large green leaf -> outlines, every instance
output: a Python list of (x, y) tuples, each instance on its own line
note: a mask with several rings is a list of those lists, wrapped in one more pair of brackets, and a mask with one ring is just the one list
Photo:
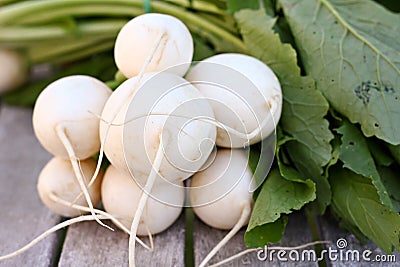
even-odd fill
[(373, 241), (381, 248), (388, 253), (394, 250), (399, 251), (400, 247), (399, 239), (400, 237), (400, 214), (391, 211), (385, 206), (381, 204), (379, 197), (374, 186), (372, 185), (371, 180), (355, 173), (343, 168), (337, 167), (330, 170), (330, 179), (332, 187), (332, 209), (339, 217), (343, 218), (348, 226), (351, 225), (358, 228), (362, 233)]
[(331, 147), (329, 143), (333, 136), (329, 129), (328, 121), (324, 118), (328, 110), (328, 103), (320, 92), (316, 90), (314, 80), (309, 77), (302, 77), (297, 62), (296, 51), (288, 44), (282, 44), (278, 34), (273, 31), (276, 20), (268, 16), (262, 11), (241, 10), (235, 14), (241, 34), (250, 54), (265, 62), (276, 74), (280, 81), (283, 93), (283, 109), (280, 124), (284, 132), (296, 139), (285, 144), (289, 155), (298, 170), (306, 177), (313, 179), (317, 185), (317, 192), (318, 212), (323, 213), (330, 200), (329, 185), (325, 177), (322, 177), (323, 167), (331, 160)]
[(233, 13), (243, 9), (251, 9), (255, 10), (264, 8), (263, 9), (267, 12), (266, 13), (272, 16), (276, 14), (274, 8), (275, 4), (275, 0), (245, 0), (247, 1), (239, 0), (226, 0), (227, 4), (227, 7), (228, 11)]
[(349, 118), (352, 123), (360, 123), (365, 136), (376, 136), (392, 144), (400, 144), (400, 78), (400, 17), (372, 1), (362, 0), (345, 1), (341, 0), (279, 0), (295, 38), (306, 72), (316, 80), (317, 87), (324, 95), (335, 109)]
[[(264, 183), (256, 201), (245, 235), (245, 242), (247, 247), (258, 247), (266, 245), (267, 243), (280, 241), (286, 221), (278, 221), (282, 214), (289, 214), (294, 210), (298, 210), (307, 203), (315, 199), (315, 184), (310, 180), (304, 180), (299, 178), (299, 174), (287, 173), (295, 176), (283, 178), (278, 170), (274, 169), (270, 173), (267, 179)], [(277, 228), (282, 230), (277, 232)]]
[(382, 181), (377, 169), (373, 158), (369, 150), (367, 142), (360, 131), (353, 125), (347, 121), (343, 121), (343, 125), (336, 130), (342, 134), (339, 159), (344, 163), (343, 167), (347, 168), (358, 174), (371, 179), (373, 184), (376, 188), (382, 204), (384, 204), (392, 210), (394, 209), (393, 204), (389, 196), (389, 194), (385, 186)]

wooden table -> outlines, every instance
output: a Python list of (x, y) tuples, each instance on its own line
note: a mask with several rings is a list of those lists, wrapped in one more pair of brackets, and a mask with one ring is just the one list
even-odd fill
[[(14, 107), (0, 103), (0, 256), (11, 252), (26, 244), (44, 231), (65, 219), (52, 213), (41, 203), (36, 190), (37, 177), (41, 169), (51, 157), (39, 144), (33, 133), (31, 121), (32, 109)], [(0, 262), (0, 266), (80, 266), (128, 266), (128, 236), (118, 230), (112, 232), (93, 222), (84, 222), (69, 227), (51, 235), (26, 252), (12, 259)], [(183, 266), (198, 265), (208, 252), (226, 233), (209, 227), (194, 217), (190, 211), (186, 211), (170, 229), (154, 237), (155, 251), (151, 253), (137, 246), (137, 266)], [(329, 215), (317, 220), (316, 233), (321, 240), (329, 240), (334, 242), (324, 248), (336, 249), (336, 240), (343, 237), (348, 243), (346, 250), (357, 250), (361, 252), (367, 249), (372, 250), (372, 255), (386, 255), (371, 242), (361, 245), (354, 236), (339, 229), (336, 222)], [(306, 219), (302, 212), (296, 212), (290, 215), (287, 229), (281, 245), (294, 246), (312, 241), (312, 235)], [(276, 258), (272, 261), (260, 261), (255, 251), (231, 262), (226, 266), (318, 266), (318, 262), (306, 261), (280, 261)], [(217, 262), (244, 249), (243, 230), (213, 258), (212, 262)], [(325, 266), (400, 266), (400, 260), (396, 263), (371, 263), (351, 261), (332, 261), (325, 259), (319, 263)], [(184, 241), (193, 239), (193, 243)], [(395, 255), (400, 259), (400, 254)]]

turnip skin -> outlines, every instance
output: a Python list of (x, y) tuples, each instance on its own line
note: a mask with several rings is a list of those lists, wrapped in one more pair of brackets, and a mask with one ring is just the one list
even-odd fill
[(65, 147), (57, 133), (57, 127), (63, 127), (73, 148), (76, 158), (81, 159), (85, 159), (90, 157), (98, 151), (100, 147), (99, 130), (99, 120), (97, 116), (101, 113), (105, 103), (111, 94), (111, 90), (102, 82), (92, 77), (81, 75), (75, 75), (62, 78), (52, 83), (43, 90), (36, 101), (33, 113), (33, 128), (36, 136), (43, 147), (53, 155), (66, 159), (70, 158)]
[[(192, 207), (195, 213), (201, 220), (212, 227), (225, 230), (231, 229), (238, 221), (242, 213), (243, 208), (252, 206), (253, 201), (250, 189), (252, 173), (248, 166), (248, 155), (244, 150), (234, 149), (218, 149), (218, 150), (213, 162), (205, 169), (197, 173), (191, 178), (190, 189), (189, 193)], [(248, 222), (249, 216), (245, 222)]]
[(131, 89), (137, 81), (135, 77), (129, 79), (119, 86), (106, 103), (102, 115), (103, 120), (100, 124), (100, 133), (101, 139), (105, 138), (108, 126), (106, 122), (110, 120), (117, 109), (120, 109), (114, 121), (114, 125), (109, 128), (104, 148), (105, 153), (112, 164), (119, 170), (128, 175), (131, 174), (143, 187), (150, 172), (154, 158), (158, 148), (160, 135), (170, 139), (165, 144), (165, 154), (167, 158), (163, 160), (159, 173), (159, 179), (165, 179), (172, 182), (185, 180), (199, 169), (207, 159), (214, 146), (216, 131), (215, 126), (195, 118), (200, 116), (214, 119), (213, 112), (207, 100), (200, 94), (198, 90), (176, 74), (165, 73), (148, 73), (144, 75), (143, 79), (136, 92), (131, 95)]
[[(114, 56), (117, 67), (128, 79), (139, 74), (146, 62), (147, 56), (152, 53), (152, 49), (155, 44), (160, 43), (153, 56), (153, 60), (146, 66), (146, 72), (153, 72), (162, 71), (168, 69), (179, 76), (183, 76), (189, 67), (192, 60), (194, 47), (193, 40), (189, 31), (185, 25), (178, 19), (170, 15), (154, 13), (148, 13), (136, 17), (130, 21), (122, 28), (117, 37), (114, 49)], [(179, 65), (179, 68), (170, 68)]]
[[(144, 236), (148, 235), (148, 229), (151, 234), (156, 234), (165, 230), (175, 222), (181, 213), (184, 203), (185, 191), (182, 181), (178, 184), (163, 183), (155, 185), (152, 189), (150, 198), (148, 200), (138, 228), (138, 236)], [(102, 196), (102, 200), (105, 210), (109, 213), (115, 216), (125, 218), (132, 218), (129, 220), (123, 219), (119, 220), (129, 229), (132, 223), (132, 219), (137, 208), (137, 205), (143, 192), (141, 187), (138, 186), (132, 178), (118, 171), (114, 166), (110, 165), (105, 172), (101, 189)]]
[(233, 148), (239, 148), (256, 143), (274, 133), (277, 124), (280, 118), (282, 106), (282, 93), (279, 81), (275, 75), (269, 67), (259, 60), (253, 57), (245, 55), (232, 53), (226, 53), (210, 57), (200, 62), (189, 71), (185, 78), (193, 83), (201, 92), (205, 97), (209, 99), (214, 111), (216, 120), (224, 125), (228, 126), (240, 132), (248, 134), (247, 138), (240, 137), (229, 133), (219, 127), (217, 135), (217, 145), (222, 147)]
[(219, 149), (216, 154), (214, 161), (205, 169), (195, 174), (191, 180), (189, 195), (194, 212), (203, 222), (215, 228), (226, 230), (230, 230), (226, 236), (212, 249), (199, 265), (199, 267), (204, 267), (215, 254), (249, 221), (253, 204), (251, 180), (253, 175), (248, 165), (248, 156), (245, 150), (233, 149)]
[[(48, 194), (52, 193), (67, 201), (72, 202), (81, 191), (81, 190), (70, 161), (57, 157), (53, 157), (45, 166), (42, 170), (38, 178), (37, 189), (42, 202), (52, 211), (62, 216), (71, 217), (82, 215), (84, 212), (52, 201)], [(101, 183), (104, 172), (100, 172), (96, 181), (88, 190), (89, 194), (94, 205), (98, 204), (100, 200), (100, 195)], [(86, 182), (87, 184), (96, 166), (96, 161), (90, 158), (79, 162)], [(77, 200), (76, 205), (87, 206), (86, 200), (82, 197)]]
[(216, 126), (198, 118), (214, 119), (213, 111), (208, 101), (194, 86), (178, 75), (166, 72), (158, 73), (145, 73), (129, 79), (118, 87), (107, 102), (102, 113), (102, 121), (100, 125), (100, 134), (105, 153), (115, 167), (135, 180), (143, 189), (147, 193), (142, 194), (132, 222), (129, 246), (129, 265), (134, 267), (135, 240), (142, 214), (145, 210), (146, 204), (153, 187), (162, 182), (169, 182), (174, 183), (181, 182), (199, 170), (207, 160), (215, 145)]

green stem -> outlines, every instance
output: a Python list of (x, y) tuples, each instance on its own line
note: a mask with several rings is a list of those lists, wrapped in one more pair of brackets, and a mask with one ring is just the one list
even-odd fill
[[(320, 229), (318, 221), (317, 216), (307, 209), (305, 209), (305, 215), (307, 219), (308, 226), (312, 236), (313, 241), (320, 240), (322, 240), (322, 237), (320, 233)], [(322, 244), (317, 244), (315, 247), (316, 255), (321, 255), (323, 249)], [(319, 267), (326, 267), (326, 263), (325, 261), (322, 261), (318, 262)]]
[[(29, 1), (21, 2), (3, 7), (1, 11), (0, 21), (0, 25), (7, 25), (18, 24), (31, 20), (38, 22), (42, 20), (48, 20), (51, 13), (55, 12), (59, 19), (59, 16), (71, 16), (75, 14), (84, 15), (106, 15), (110, 13), (120, 15), (121, 13), (116, 13), (113, 8), (114, 7), (118, 8), (118, 11), (123, 14), (129, 12), (129, 8), (137, 7), (138, 5), (132, 2), (139, 2), (141, 1), (117, 0), (67, 0), (69, 1), (61, 0), (42, 0), (40, 1)], [(125, 7), (122, 9), (119, 7)], [(111, 9), (111, 11), (107, 10)]]
[[(62, 15), (69, 16), (76, 14), (83, 16), (88, 14), (78, 10), (89, 10), (84, 7), (91, 7), (91, 10), (97, 10), (97, 15), (101, 15), (100, 9), (107, 14), (108, 10), (101, 7), (105, 5), (111, 9), (111, 6), (122, 8), (120, 15), (125, 13), (125, 16), (128, 9), (132, 16), (140, 14), (133, 14), (136, 12), (142, 14), (143, 10), (137, 8), (142, 8), (142, 0), (71, 0), (67, 1), (61, 0), (45, 0), (41, 1), (34, 1), (24, 2), (6, 7), (1, 12), (0, 21), (0, 25), (5, 25), (10, 24), (23, 18), (26, 21), (36, 16), (38, 22), (42, 16), (48, 20), (50, 15), (47, 15), (55, 10), (62, 9), (67, 11)], [(191, 30), (199, 32), (202, 31), (207, 31), (216, 37), (232, 44), (238, 52), (243, 52), (246, 50), (242, 41), (237, 37), (224, 29), (217, 26), (206, 19), (192, 12), (188, 12), (186, 9), (163, 2), (159, 1), (152, 1), (151, 6), (154, 12), (166, 13), (174, 16), (186, 23)], [(60, 16), (59, 12), (56, 16)], [(119, 15), (113, 12), (114, 15)]]
[(110, 50), (114, 47), (115, 41), (111, 40), (106, 42), (98, 44), (94, 46), (89, 47), (86, 49), (76, 51), (68, 53), (64, 55), (60, 55), (54, 58), (48, 60), (47, 62), (51, 63), (60, 64), (70, 62), (90, 56), (96, 54)]
[(237, 32), (236, 28), (235, 28), (234, 24), (227, 23), (214, 15), (210, 14), (201, 14), (200, 16), (206, 20), (210, 21), (211, 22), (219, 27), (228, 31), (233, 34), (236, 34)]
[(176, 5), (186, 8), (190, 8), (195, 10), (199, 12), (212, 13), (210, 14), (220, 15), (220, 16), (225, 14), (225, 11), (220, 9), (215, 5), (211, 3), (203, 1), (191, 0), (167, 0), (163, 2), (167, 2)]
[(187, 12), (181, 8), (172, 6), (162, 2), (152, 2), (152, 7), (154, 11), (156, 11), (169, 14), (174, 16), (186, 23), (192, 25), (186, 25), (191, 29), (201, 32), (202, 31), (206, 31), (227, 42), (232, 44), (237, 50), (237, 52), (243, 52), (247, 50), (242, 40), (230, 33), (216, 26), (211, 22), (206, 20), (200, 16), (192, 13)]
[(71, 42), (63, 43), (63, 41), (50, 42), (45, 45), (39, 45), (30, 47), (27, 52), (27, 56), (31, 64), (37, 64), (52, 61), (52, 58), (56, 60), (61, 56), (69, 54), (73, 54), (81, 52), (103, 44), (104, 43), (114, 42), (114, 38), (110, 38), (106, 39), (102, 38), (84, 38)]
[(111, 37), (115, 37), (119, 31), (128, 20), (121, 19), (109, 20), (103, 20), (87, 21), (76, 24), (76, 27), (72, 28), (68, 28), (61, 25), (31, 26), (11, 26), (0, 29), (0, 41), (2, 44), (10, 42), (20, 43), (36, 41), (44, 42), (53, 39), (60, 40), (60, 38), (71, 38), (79, 36), (86, 37), (92, 36)]
[(42, 24), (57, 20), (64, 17), (72, 17), (70, 16), (79, 17), (96, 16), (119, 17), (125, 17), (130, 18), (135, 14), (139, 14), (144, 11), (140, 8), (126, 5), (122, 5), (118, 6), (114, 4), (115, 5), (101, 5), (95, 6), (83, 5), (78, 8), (74, 6), (68, 7), (63, 7), (60, 9), (52, 10), (51, 12), (41, 13), (40, 16), (29, 16), (21, 18), (18, 22), (18, 24)]

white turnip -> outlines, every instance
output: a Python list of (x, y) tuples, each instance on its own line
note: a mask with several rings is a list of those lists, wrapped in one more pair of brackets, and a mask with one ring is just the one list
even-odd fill
[[(190, 33), (186, 26), (178, 19), (170, 15), (154, 13), (148, 13), (135, 17), (122, 28), (117, 37), (114, 49), (114, 56), (117, 67), (128, 79), (139, 74), (145, 64), (146, 66), (146, 71), (151, 72), (162, 71), (166, 69), (180, 76), (184, 75), (190, 65), (193, 54), (193, 41)], [(152, 55), (153, 60), (147, 64), (148, 55)], [(176, 68), (170, 68), (177, 65), (181, 65)]]
[[(165, 182), (156, 184), (152, 189), (150, 198), (147, 202), (139, 225), (137, 234), (143, 236), (149, 234), (156, 234), (161, 232), (168, 228), (180, 215), (184, 203), (185, 191), (182, 181), (177, 184), (170, 184)], [(114, 166), (110, 165), (107, 169), (104, 176), (101, 191), (102, 201), (105, 211), (119, 218), (128, 218), (120, 220), (128, 229), (131, 226), (134, 214), (140, 199), (141, 195), (145, 193), (132, 178), (118, 171)]]
[(277, 78), (270, 68), (259, 60), (253, 57), (240, 54), (228, 53), (213, 56), (200, 62), (192, 68), (186, 76), (186, 79), (192, 82), (210, 102), (214, 111), (216, 120), (222, 125), (244, 134), (243, 136), (230, 134), (221, 127), (218, 129), (217, 142), (217, 146), (238, 148), (259, 142), (274, 132), (280, 117), (282, 106), (282, 94), (280, 84)]
[(205, 169), (192, 176), (189, 193), (191, 204), (196, 215), (205, 223), (215, 228), (222, 229), (230, 231), (210, 253), (206, 257), (200, 265), (203, 266), (215, 255), (220, 248), (228, 242), (230, 238), (236, 234), (249, 220), (253, 201), (252, 197), (251, 188), (252, 173), (248, 165), (248, 156), (244, 150), (234, 149), (219, 149), (213, 162)]

